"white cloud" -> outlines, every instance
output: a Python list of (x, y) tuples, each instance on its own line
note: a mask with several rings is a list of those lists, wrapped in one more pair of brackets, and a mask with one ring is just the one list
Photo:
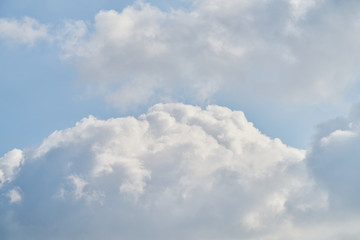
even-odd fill
[(318, 0), (290, 0), (290, 4), (292, 12), (292, 14), (295, 20), (299, 20), (305, 17), (307, 13), (311, 8), (315, 6), (317, 2), (322, 2)]
[(353, 2), (338, 4), (334, 1), (311, 0), (256, 0), (252, 1), (236, 0), (227, 2), (215, 0), (196, 0), (187, 8), (164, 11), (150, 4), (138, 1), (119, 12), (112, 10), (103, 10), (96, 14), (93, 24), (80, 20), (66, 20), (62, 27), (49, 27), (29, 17), (20, 20), (12, 19), (0, 19), (0, 37), (13, 42), (32, 44), (41, 39), (54, 39), (61, 48), (61, 57), (74, 64), (81, 74), (85, 89), (93, 94), (102, 96), (105, 100), (122, 109), (162, 102), (183, 101), (200, 104), (211, 102), (213, 96), (223, 98), (233, 102), (275, 100), (290, 103), (314, 104), (344, 101), (344, 96), (358, 80), (360, 74), (357, 65), (360, 59), (357, 54), (360, 28), (358, 11), (360, 4)]
[(19, 203), (22, 199), (21, 194), (18, 188), (14, 188), (9, 191), (7, 195), (11, 204), (15, 203)]
[(71, 175), (66, 178), (70, 181), (71, 186), (66, 189), (63, 186), (55, 196), (55, 197), (59, 197), (61, 199), (65, 200), (66, 194), (70, 194), (76, 201), (79, 200), (85, 200), (86, 203), (97, 202), (102, 203), (102, 200), (104, 196), (103, 193), (92, 190), (87, 189), (88, 185), (88, 182), (76, 175)]
[(25, 44), (32, 45), (39, 40), (50, 39), (48, 32), (48, 26), (41, 24), (36, 20), (32, 18), (28, 17), (24, 17), (22, 20), (12, 19), (0, 18), (0, 39), (2, 38), (12, 43), (20, 43)]
[[(334, 1), (273, 0), (267, 1), (261, 0), (251, 1), (237, 0), (228, 2), (213, 0), (198, 0), (188, 9), (163, 11), (149, 4), (138, 2), (119, 12), (113, 10), (100, 12), (96, 15), (94, 26), (90, 25), (91, 31), (87, 30), (85, 23), (80, 21), (67, 25), (64, 29), (76, 30), (67, 41), (63, 41), (63, 55), (75, 63), (82, 73), (86, 86), (93, 85), (94, 90), (116, 106), (127, 107), (167, 100), (184, 100), (200, 103), (208, 101), (216, 93), (224, 95), (233, 101), (271, 99), (312, 104), (341, 101), (344, 95), (357, 80), (360, 74), (357, 65), (360, 59), (357, 54), (360, 28), (358, 15), (355, 10), (360, 8), (359, 3), (349, 2), (338, 4)], [(349, 12), (354, 12), (351, 18)]]
[[(72, 128), (54, 132), (38, 148), (25, 151), (26, 162), (17, 178), (7, 182), (6, 187), (18, 186), (22, 193), (22, 209), (5, 208), (2, 212), (12, 211), (12, 218), (3, 228), (9, 239), (16, 239), (15, 236), (30, 236), (40, 239), (47, 239), (54, 234), (60, 239), (97, 239), (106, 232), (107, 239), (125, 238), (130, 235), (132, 239), (221, 239), (274, 239), (278, 231), (295, 222), (305, 223), (295, 217), (326, 210), (327, 206), (326, 194), (309, 178), (304, 161), (305, 151), (285, 146), (279, 139), (272, 139), (264, 135), (247, 121), (243, 113), (218, 106), (210, 106), (203, 110), (198, 107), (180, 104), (158, 104), (149, 109), (148, 113), (135, 118), (131, 117), (100, 120), (90, 116), (79, 122)], [(15, 235), (8, 226), (16, 225), (20, 227)], [(36, 230), (40, 226), (48, 231)]]
[(0, 188), (2, 187), (4, 183), (12, 181), (22, 164), (23, 164), (24, 160), (23, 152), (21, 150), (17, 149), (13, 149), (0, 158)]
[(352, 138), (357, 136), (357, 133), (352, 132), (354, 131), (344, 130), (336, 130), (328, 135), (327, 137), (323, 137), (320, 141), (322, 145), (327, 145), (333, 143), (337, 143), (343, 141), (347, 142), (348, 141)]
[[(0, 239), (23, 239), (29, 236), (39, 239), (112, 239), (290, 239), (359, 239), (359, 176), (358, 172), (360, 107), (356, 104), (349, 117), (335, 119), (320, 125), (309, 152), (285, 146), (280, 140), (268, 138), (247, 121), (243, 113), (218, 106), (210, 106), (205, 109), (181, 104), (158, 104), (137, 118), (131, 117), (99, 120), (91, 116), (80, 121), (72, 128), (55, 131), (37, 148), (23, 151), (15, 149), (0, 157)], [(77, 66), (83, 75), (86, 87), (91, 86), (108, 101), (122, 108), (162, 101), (185, 99), (189, 102), (207, 102), (215, 93), (224, 94), (229, 98), (250, 101), (268, 99), (317, 103), (324, 101), (337, 101), (358, 78), (359, 24), (358, 3), (348, 1), (338, 5), (335, 1), (272, 0), (239, 1), (197, 0), (190, 8), (165, 12), (149, 4), (139, 2), (120, 11), (101, 11), (95, 16), (94, 26), (81, 21), (69, 21), (50, 38), (47, 27), (30, 18), (20, 20), (0, 19), (0, 38), (31, 45), (42, 39), (55, 38), (62, 46), (61, 56)]]

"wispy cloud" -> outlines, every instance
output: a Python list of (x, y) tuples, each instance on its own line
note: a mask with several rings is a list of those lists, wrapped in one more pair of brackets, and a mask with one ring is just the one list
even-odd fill
[(35, 44), (38, 40), (49, 40), (51, 37), (48, 32), (48, 26), (40, 23), (35, 19), (29, 17), (25, 17), (20, 20), (14, 19), (0, 18), (0, 39), (3, 39), (10, 43), (15, 43), (31, 45)]

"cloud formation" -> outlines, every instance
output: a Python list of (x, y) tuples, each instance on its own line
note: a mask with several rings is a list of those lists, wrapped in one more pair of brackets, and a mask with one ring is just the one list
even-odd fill
[(307, 157), (310, 168), (319, 182), (326, 186), (329, 191), (333, 206), (344, 211), (347, 209), (353, 209), (360, 198), (358, 194), (360, 186), (357, 184), (360, 180), (356, 171), (360, 165), (358, 157), (360, 153), (359, 147), (360, 139), (360, 119), (358, 114), (360, 105), (355, 103), (348, 117), (333, 119), (319, 125), (317, 134)]
[(216, 0), (197, 0), (192, 2), (188, 8), (174, 9), (166, 11), (143, 1), (138, 1), (120, 11), (110, 10), (98, 12), (92, 24), (81, 20), (66, 20), (60, 24), (49, 26), (39, 23), (35, 19), (27, 17), (20, 20), (12, 19), (0, 19), (0, 38), (31, 45), (42, 39), (50, 39), (56, 42), (61, 48), (60, 56), (75, 65), (83, 79), (84, 88), (92, 94), (101, 96), (117, 107), (124, 109), (161, 102), (185, 101), (198, 104), (209, 103), (214, 98), (224, 98), (233, 102), (274, 100), (305, 104), (334, 103), (344, 101), (344, 97), (358, 81), (360, 73), (357, 66), (358, 58), (360, 29), (358, 11), (360, 5), (352, 0), (339, 4), (334, 0), (327, 1), (317, 0), (272, 0), (268, 1), (258, 0), (251, 1), (237, 0), (226, 3)]
[(327, 239), (358, 239), (360, 236), (360, 232), (358, 227), (360, 210), (358, 204), (360, 199), (359, 190), (360, 190), (358, 170), (360, 166), (359, 157), (360, 152), (359, 148), (360, 140), (360, 114), (359, 116), (360, 103), (354, 104), (348, 116), (330, 120), (321, 124), (317, 128), (317, 132), (314, 137), (311, 147), (307, 153), (306, 162), (310, 174), (321, 188), (327, 190), (328, 200), (328, 210), (326, 214), (322, 216), (316, 216), (321, 220), (323, 227), (328, 233)]
[(216, 94), (225, 95), (233, 101), (240, 98), (258, 100), (263, 98), (312, 104), (341, 101), (344, 95), (357, 80), (360, 73), (357, 66), (360, 59), (357, 54), (360, 28), (357, 11), (360, 7), (358, 3), (350, 1), (339, 4), (334, 1), (275, 0), (267, 1), (260, 0), (252, 1), (235, 0), (227, 3), (215, 0), (197, 0), (187, 9), (175, 9), (168, 12), (146, 3), (138, 2), (118, 12), (113, 10), (99, 12), (96, 16), (93, 25), (87, 25), (81, 21), (66, 26), (72, 33), (69, 41), (63, 40), (63, 56), (71, 59), (79, 68), (87, 82), (96, 85), (95, 92), (103, 96), (112, 103), (120, 107), (153, 102), (173, 100), (203, 103)]
[[(118, 239), (262, 239), (266, 240), (309, 239), (359, 239), (359, 177), (358, 173), (360, 106), (355, 104), (348, 117), (331, 120), (319, 125), (309, 151), (288, 147), (279, 140), (267, 137), (247, 121), (243, 113), (214, 105), (204, 109), (184, 104), (158, 104), (139, 117), (116, 118), (101, 120), (91, 116), (80, 121), (72, 128), (56, 131), (45, 139), (39, 147), (20, 150), (15, 149), (0, 157), (0, 238), (13, 240), (31, 237), (38, 239)], [(359, 80), (359, 3), (352, 1), (293, 0), (243, 1), (195, 0), (188, 9), (164, 11), (150, 4), (138, 2), (119, 12), (112, 10), (98, 12), (92, 25), (80, 20), (68, 20), (60, 27), (48, 27), (27, 16), (21, 20), (0, 19), (0, 38), (30, 46), (43, 39), (53, 39), (61, 48), (61, 57), (77, 67), (82, 74), (85, 86), (120, 108), (158, 102), (182, 101), (204, 103), (217, 93), (238, 102), (244, 99), (249, 102), (273, 99), (312, 104), (342, 100), (347, 90)]]
[(22, 164), (24, 160), (24, 157), (22, 151), (18, 149), (13, 149), (13, 150), (7, 153), (2, 157), (0, 159), (0, 187), (5, 183), (7, 182), (11, 182), (13, 179), (16, 173), (17, 169), (19, 169)]
[[(37, 239), (97, 239), (105, 233), (107, 239), (233, 239), (237, 238), (248, 239), (285, 239), (297, 237), (289, 231), (295, 222), (296, 216), (303, 216), (310, 212), (325, 211), (327, 207), (327, 196), (308, 175), (304, 161), (305, 151), (285, 146), (279, 139), (271, 139), (260, 132), (247, 120), (242, 112), (216, 106), (210, 106), (203, 110), (198, 107), (180, 104), (157, 104), (137, 118), (130, 117), (99, 120), (91, 116), (80, 121), (72, 128), (54, 132), (36, 149), (14, 150), (1, 158), (1, 170), (5, 172), (9, 165), (16, 171), (1, 189), (5, 194), (1, 199), (1, 238), (18, 239), (31, 236)], [(26, 159), (23, 165), (18, 164), (22, 155)]]
[(18, 43), (22, 44), (33, 45), (36, 41), (48, 39), (51, 37), (48, 33), (48, 27), (45, 25), (40, 23), (36, 20), (29, 17), (25, 17), (20, 20), (12, 19), (0, 18), (0, 39), (3, 39), (10, 43)]

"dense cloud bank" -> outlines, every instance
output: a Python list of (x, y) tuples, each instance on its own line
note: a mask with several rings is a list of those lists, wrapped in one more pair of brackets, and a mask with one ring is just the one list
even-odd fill
[(305, 152), (285, 145), (278, 139), (271, 139), (260, 132), (247, 120), (242, 112), (212, 105), (203, 110), (198, 107), (180, 104), (157, 104), (137, 118), (130, 117), (99, 120), (91, 116), (80, 121), (72, 128), (54, 132), (37, 149), (12, 150), (0, 159), (2, 175), (1, 220), (1, 237), (5, 239), (19, 239), (30, 236), (37, 239), (98, 239), (104, 236), (108, 239), (230, 239), (236, 238), (249, 239), (285, 239), (298, 236), (283, 229), (294, 228), (293, 223), (306, 224), (302, 217), (310, 213), (327, 211), (327, 194), (319, 188), (309, 176), (304, 162)]

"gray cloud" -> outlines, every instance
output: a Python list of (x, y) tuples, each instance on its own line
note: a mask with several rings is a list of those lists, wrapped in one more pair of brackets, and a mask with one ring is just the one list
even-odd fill
[(307, 160), (311, 170), (318, 181), (325, 185), (331, 194), (331, 198), (334, 208), (338, 208), (342, 210), (356, 208), (359, 197), (358, 193), (359, 187), (358, 183), (359, 181), (357, 170), (360, 164), (358, 158), (360, 151), (358, 147), (360, 139), (359, 134), (360, 132), (359, 117), (356, 113), (359, 108), (359, 104), (355, 104), (348, 118), (340, 118), (328, 121), (318, 126), (318, 133), (315, 137), (312, 147), (307, 156)]
[(327, 191), (328, 195), (328, 211), (322, 218), (325, 227), (332, 230), (328, 232), (333, 235), (333, 239), (356, 239), (360, 237), (360, 233), (358, 228), (359, 210), (358, 203), (360, 199), (359, 193), (360, 187), (359, 182), (360, 180), (358, 172), (360, 165), (359, 161), (360, 149), (359, 151), (360, 137), (359, 113), (359, 103), (353, 105), (352, 109), (347, 117), (333, 119), (319, 125), (310, 149), (307, 154), (306, 161), (309, 171), (319, 186)]

